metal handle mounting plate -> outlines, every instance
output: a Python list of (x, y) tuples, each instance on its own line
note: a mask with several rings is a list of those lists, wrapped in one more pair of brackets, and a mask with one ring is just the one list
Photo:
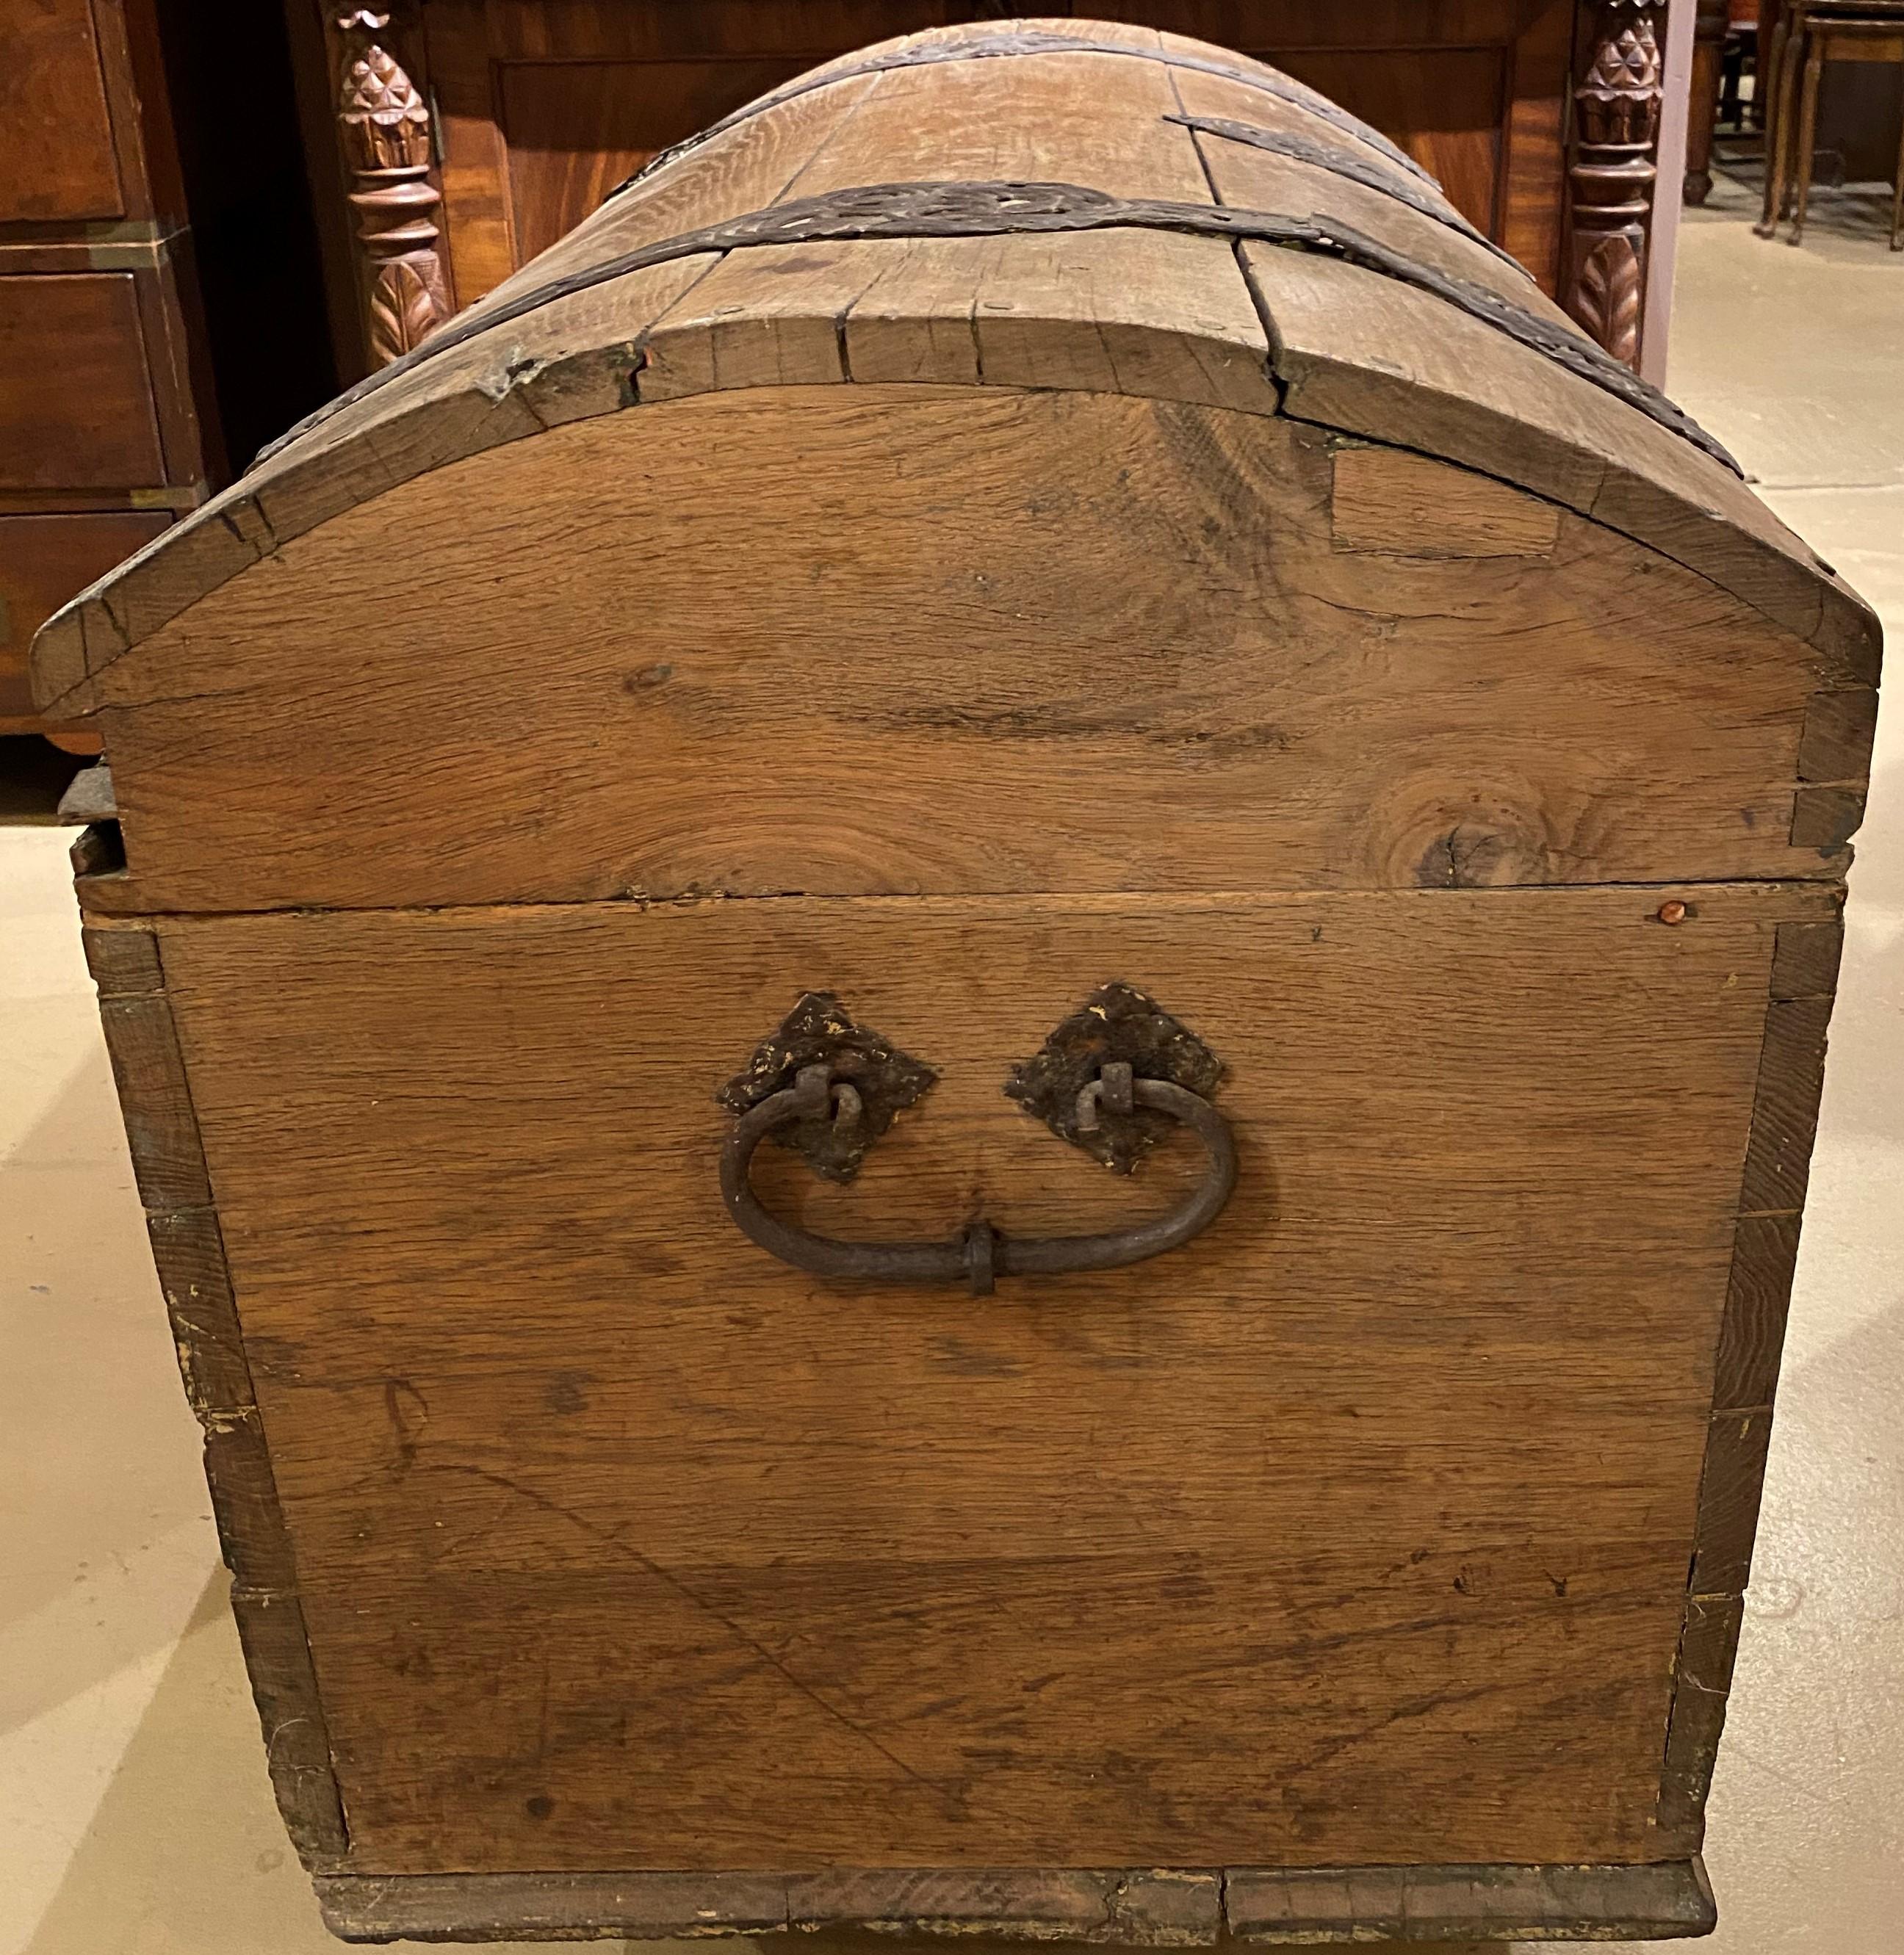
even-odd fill
[[(998, 1277), (1094, 1272), (1126, 1267), (1180, 1247), (1199, 1233), (1224, 1208), (1236, 1183), (1237, 1156), (1229, 1125), (1206, 1096), (1222, 1067), (1194, 1037), (1133, 987), (1105, 986), (1007, 1085), (1007, 1093), (1045, 1116), (1054, 1131), (1124, 1172), (1174, 1124), (1194, 1132), (1209, 1157), (1206, 1173), (1192, 1194), (1165, 1216), (1121, 1229), (1055, 1237), (1007, 1238), (982, 1220), (941, 1242), (851, 1242), (814, 1235), (771, 1214), (752, 1188), (749, 1167), (758, 1145), (770, 1135), (796, 1132), (817, 1171), (850, 1179), (872, 1139), (890, 1123), (894, 1107), (871, 1110), (865, 1083), (881, 1075), (864, 1053), (867, 1040), (914, 1070), (907, 1104), (932, 1081), (931, 1072), (856, 1026), (836, 999), (810, 993), (796, 1007), (850, 1042), (838, 1053), (816, 1049), (813, 1038), (787, 1038), (784, 1025), (721, 1097), (740, 1114), (721, 1154), (720, 1185), (728, 1213), (747, 1238), (790, 1265), (823, 1277), (909, 1283), (966, 1282), (974, 1295), (990, 1295)], [(1177, 1078), (1139, 1076), (1125, 1049), (1203, 1085), (1203, 1091)], [(759, 1097), (761, 1086), (787, 1069), (790, 1047), (799, 1053), (792, 1082)]]

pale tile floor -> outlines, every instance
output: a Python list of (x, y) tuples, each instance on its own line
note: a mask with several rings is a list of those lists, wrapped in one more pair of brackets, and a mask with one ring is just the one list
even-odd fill
[[(61, 835), (0, 831), (0, 1955), (323, 1955), (333, 1950), (272, 1808), (199, 1468), (147, 1255), (67, 883)], [(1752, 1595), (1707, 1854), (1724, 1919), (1713, 1948), (1729, 1955), (1896, 1955), (1904, 1945), (1904, 716), (1893, 708), (1882, 729), (1871, 814), (1861, 839), (1828, 1083)], [(1713, 205), (1685, 226), (1671, 380), (1680, 399), (1736, 449), (1775, 507), (1877, 603), (1904, 648), (1904, 261), (1868, 241), (1861, 205), (1826, 195), (1804, 251), (1751, 235), (1745, 192), (1722, 182)]]

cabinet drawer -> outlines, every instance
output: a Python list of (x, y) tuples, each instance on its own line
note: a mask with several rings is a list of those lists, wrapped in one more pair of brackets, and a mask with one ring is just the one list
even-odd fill
[(116, 272), (0, 276), (0, 490), (118, 489), (160, 483), (166, 479), (163, 446), (154, 403), (154, 384), (134, 274)]
[(114, 153), (113, 130), (97, 34), (89, 0), (29, 0), (6, 5), (0, 27), (6, 55), (0, 63), (0, 222), (98, 221), (125, 215), (126, 205)]
[(58, 607), (165, 529), (172, 519), (168, 515), (128, 512), (0, 517), (0, 731), (8, 722), (33, 716), (26, 671), (29, 646), (37, 627)]

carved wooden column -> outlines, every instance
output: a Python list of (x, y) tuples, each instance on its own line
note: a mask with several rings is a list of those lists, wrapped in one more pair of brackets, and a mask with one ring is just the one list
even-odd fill
[(1712, 186), (1710, 162), (1720, 90), (1724, 47), (1729, 29), (1729, 0), (1697, 0), (1688, 105), (1686, 167), (1683, 189), (1684, 200), (1689, 204), (1704, 204)]
[(1562, 298), (1568, 311), (1600, 344), (1628, 364), (1637, 366), (1657, 160), (1662, 97), (1660, 30), (1666, 0), (1584, 0), (1584, 57), (1574, 92), (1573, 137), (1569, 158), (1569, 225)]
[(344, 52), (338, 115), (345, 162), (352, 181), (348, 199), (357, 213), (370, 364), (381, 367), (414, 347), (451, 312), (439, 252), (440, 193), (430, 179), (432, 146), (430, 111), (404, 69), (377, 39), (389, 25), (389, 13), (358, 8), (336, 17)]

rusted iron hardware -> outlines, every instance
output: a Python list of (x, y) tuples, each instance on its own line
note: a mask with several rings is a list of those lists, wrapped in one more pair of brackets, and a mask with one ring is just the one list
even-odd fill
[(717, 1097), (720, 1104), (741, 1116), (792, 1086), (805, 1069), (817, 1065), (854, 1107), (852, 1119), (839, 1118), (831, 1107), (818, 1104), (773, 1129), (776, 1143), (799, 1153), (821, 1178), (843, 1183), (853, 1179), (871, 1144), (889, 1129), (897, 1112), (915, 1103), (936, 1081), (936, 1073), (870, 1028), (857, 1025), (840, 1000), (831, 993), (804, 993), (779, 1027), (758, 1047), (745, 1069), (725, 1085)]
[(259, 452), (254, 467), (343, 408), (377, 392), (413, 367), (556, 301), (651, 266), (688, 257), (762, 245), (861, 239), (1064, 234), (1123, 228), (1158, 229), (1269, 244), (1331, 257), (1426, 291), (1611, 393), (1741, 474), (1731, 455), (1672, 402), (1577, 329), (1555, 323), (1483, 285), (1417, 261), (1335, 219), (1158, 200), (1125, 200), (1074, 184), (991, 181), (891, 184), (855, 187), (795, 200), (668, 238), (602, 260), (490, 305), (479, 304), (434, 332), (423, 345), (376, 370)]
[[(872, 1140), (932, 1081), (929, 1070), (857, 1027), (831, 995), (809, 993), (718, 1098), (739, 1114), (720, 1162), (722, 1196), (732, 1219), (749, 1239), (791, 1266), (822, 1277), (894, 1283), (966, 1282), (975, 1296), (991, 1294), (997, 1277), (1083, 1273), (1124, 1267), (1181, 1246), (1205, 1229), (1227, 1204), (1237, 1175), (1234, 1143), (1228, 1124), (1206, 1096), (1221, 1073), (1220, 1063), (1186, 1029), (1130, 986), (1106, 986), (1057, 1029), (1041, 1053), (1014, 1072), (1005, 1090), (1061, 1136), (1126, 1173), (1177, 1124), (1195, 1132), (1210, 1157), (1206, 1174), (1190, 1196), (1164, 1217), (1123, 1229), (1050, 1238), (1006, 1238), (982, 1219), (939, 1243), (855, 1242), (815, 1236), (770, 1214), (750, 1185), (751, 1161), (762, 1140), (785, 1136), (827, 1179), (850, 1180)], [(896, 1078), (912, 1089), (893, 1100)], [(1138, 1075), (1140, 1062), (1163, 1076)]]
[(1080, 1118), (1088, 1088), (1108, 1063), (1128, 1064), (1137, 1078), (1166, 1080), (1207, 1100), (1222, 1077), (1222, 1065), (1195, 1034), (1141, 990), (1118, 980), (1102, 987), (1055, 1028), (1037, 1054), (1016, 1068), (1004, 1086), (1004, 1093), (1048, 1125), (1054, 1133), (1119, 1173), (1130, 1173), (1148, 1151), (1168, 1138), (1174, 1122), (1152, 1112), (1102, 1107), (1111, 1116), (1085, 1123)]

